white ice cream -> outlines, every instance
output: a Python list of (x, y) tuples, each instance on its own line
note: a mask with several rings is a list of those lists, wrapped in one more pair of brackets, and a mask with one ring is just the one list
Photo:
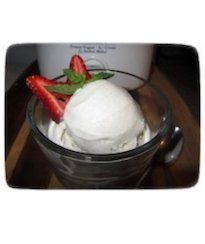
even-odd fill
[(139, 105), (134, 100), (126, 90), (111, 83), (105, 80), (99, 80), (88, 84), (78, 90), (71, 98), (65, 109), (63, 122), (56, 124), (55, 122), (51, 121), (48, 132), (49, 139), (62, 146), (71, 150), (96, 154), (101, 154), (116, 153), (130, 150), (150, 140), (150, 131), (145, 121)]

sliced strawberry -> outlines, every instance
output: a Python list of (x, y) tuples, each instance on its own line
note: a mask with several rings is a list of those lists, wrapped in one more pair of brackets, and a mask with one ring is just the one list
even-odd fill
[(86, 74), (86, 80), (90, 79), (91, 78), (91, 74), (89, 73), (83, 60), (79, 55), (75, 55), (71, 58), (70, 65), (70, 69), (77, 73), (78, 74)]
[(70, 98), (70, 96), (54, 93), (49, 92), (45, 87), (45, 86), (49, 86), (58, 84), (60, 84), (54, 81), (51, 81), (41, 76), (36, 75), (32, 75), (27, 78), (27, 86), (31, 89), (34, 94), (38, 96), (38, 97), (42, 102), (44, 106), (47, 110), (48, 111), (50, 116), (54, 121), (58, 123), (62, 120), (64, 112), (65, 107)]
[(86, 80), (88, 80), (92, 77), (90, 73), (88, 71), (86, 74)]
[(72, 84), (72, 80), (71, 82), (68, 78), (66, 82), (69, 86), (70, 85)]

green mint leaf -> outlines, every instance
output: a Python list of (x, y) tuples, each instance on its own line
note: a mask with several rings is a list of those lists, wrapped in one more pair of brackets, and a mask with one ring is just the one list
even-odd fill
[(107, 79), (115, 75), (113, 73), (105, 72), (101, 72), (99, 73), (93, 74), (91, 78), (92, 79), (87, 80), (86, 83), (92, 82), (98, 80), (103, 79)]
[(95, 74), (92, 75), (91, 79), (87, 80), (85, 75), (79, 75), (69, 69), (65, 69), (64, 72), (64, 73), (68, 78), (69, 80), (73, 82), (74, 83), (70, 85), (66, 84), (60, 84), (49, 86), (45, 86), (46, 89), (51, 92), (54, 92), (66, 95), (71, 95), (75, 93), (75, 91), (81, 88), (86, 84), (97, 80), (110, 78), (111, 77), (115, 74), (111, 73), (105, 72), (102, 72)]
[(46, 89), (51, 92), (54, 92), (67, 95), (71, 95), (74, 94), (75, 91), (82, 87), (83, 87), (84, 83), (82, 81), (81, 83), (71, 84), (72, 85), (65, 84), (61, 84), (50, 86), (45, 86)]
[(65, 75), (68, 79), (74, 83), (76, 83), (85, 82), (86, 78), (86, 75), (84, 74), (78, 74), (73, 71), (70, 69), (64, 69), (63, 71)]

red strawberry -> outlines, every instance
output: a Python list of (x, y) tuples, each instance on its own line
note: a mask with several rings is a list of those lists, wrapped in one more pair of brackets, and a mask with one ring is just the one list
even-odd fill
[(59, 84), (59, 83), (47, 79), (41, 76), (37, 75), (32, 75), (27, 78), (27, 86), (31, 89), (34, 94), (38, 96), (38, 97), (42, 102), (45, 107), (49, 113), (51, 118), (56, 122), (59, 123), (62, 119), (64, 112), (65, 107), (70, 98), (70, 96), (54, 93), (49, 92), (45, 87), (46, 86), (54, 85)]
[(89, 73), (83, 60), (79, 55), (75, 55), (71, 58), (70, 65), (70, 69), (77, 73), (78, 74), (86, 74), (86, 80), (90, 79), (91, 78), (91, 74)]

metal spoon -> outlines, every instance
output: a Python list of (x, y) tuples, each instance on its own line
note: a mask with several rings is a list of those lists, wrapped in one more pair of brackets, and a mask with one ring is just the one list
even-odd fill
[(173, 126), (169, 133), (168, 134), (161, 143), (159, 148), (156, 154), (155, 155), (155, 159), (158, 163), (162, 163), (166, 165), (170, 165), (174, 163), (179, 156), (182, 149), (182, 148), (184, 141), (182, 130), (181, 128), (177, 126)]

